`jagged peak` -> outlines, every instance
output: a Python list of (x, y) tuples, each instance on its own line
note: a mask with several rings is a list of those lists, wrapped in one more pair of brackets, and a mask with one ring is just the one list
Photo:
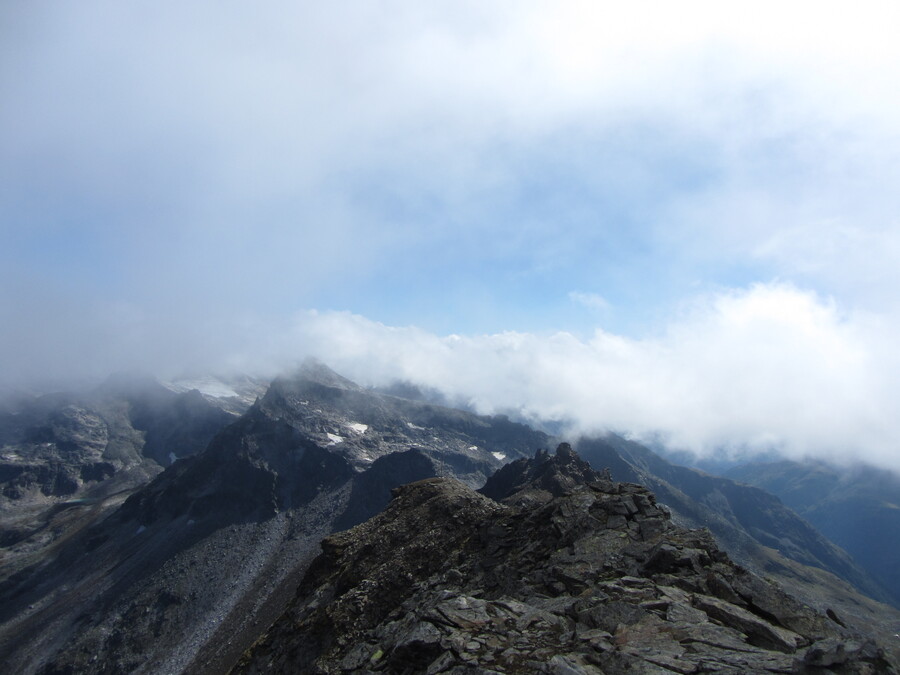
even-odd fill
[(608, 475), (596, 471), (575, 452), (569, 443), (562, 442), (558, 445), (555, 454), (551, 455), (546, 449), (538, 449), (532, 459), (521, 459), (506, 465), (490, 477), (480, 492), (498, 501), (514, 501), (529, 500), (546, 501), (570, 491), (577, 486), (600, 481), (609, 481)]

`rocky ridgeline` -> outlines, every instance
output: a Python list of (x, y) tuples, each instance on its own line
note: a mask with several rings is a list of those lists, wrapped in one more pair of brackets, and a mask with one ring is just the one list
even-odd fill
[[(387, 506), (393, 487), (432, 476), (450, 474), (470, 485), (479, 485), (507, 460), (547, 445), (546, 435), (502, 417), (487, 417), (366, 390), (312, 361), (291, 377), (277, 379), (266, 394), (241, 416), (216, 434), (204, 451), (177, 460), (139, 490), (115, 493), (104, 503), (66, 504), (63, 517), (80, 509), (92, 516), (39, 550), (27, 549), (10, 565), (9, 548), (0, 550), (0, 660), (6, 673), (223, 673), (284, 610), (325, 535), (360, 524)], [(147, 415), (161, 440), (172, 439), (161, 432), (181, 427), (162, 424), (168, 417)], [(24, 548), (34, 527), (20, 527), (16, 547)], [(168, 393), (162, 400), (197, 395)], [(147, 430), (143, 449), (155, 439)], [(122, 406), (130, 414), (138, 411), (138, 405)], [(57, 531), (54, 527), (41, 526), (40, 532)]]
[(455, 479), (431, 478), (397, 488), (387, 510), (354, 529), (330, 536), (300, 586), (294, 603), (238, 662), (235, 672), (386, 673), (791, 673), (897, 673), (873, 641), (850, 633), (837, 616), (815, 613), (768, 582), (734, 564), (705, 530), (686, 530), (671, 524), (667, 510), (657, 505), (651, 492), (635, 484), (614, 482), (586, 465), (563, 443), (554, 457), (542, 452), (504, 467), (477, 493)]
[(138, 487), (179, 458), (196, 454), (203, 450), (218, 431), (238, 417), (195, 390), (177, 393), (148, 378), (116, 376), (90, 392), (60, 393), (21, 398), (14, 404), (0, 402), (0, 506), (6, 512), (16, 511), (14, 502), (54, 503), (55, 499), (98, 498), (110, 493)]
[(547, 435), (501, 416), (482, 416), (420, 401), (406, 399), (364, 388), (341, 376), (315, 360), (307, 360), (294, 376), (275, 379), (257, 406), (268, 418), (287, 424), (299, 434), (335, 454), (345, 458), (358, 471), (365, 471), (379, 458), (416, 448), (433, 460), (442, 475), (452, 475), (471, 486), (482, 485), (489, 476), (506, 462), (523, 456), (523, 450), (546, 446)]

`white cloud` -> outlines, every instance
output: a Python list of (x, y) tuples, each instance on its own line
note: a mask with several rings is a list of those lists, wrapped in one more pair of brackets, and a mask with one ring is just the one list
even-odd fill
[(598, 311), (604, 311), (610, 309), (610, 304), (602, 295), (595, 293), (589, 293), (577, 291), (571, 291), (568, 295), (569, 299), (573, 302), (591, 310)]
[[(63, 373), (98, 374), (137, 364), (153, 369), (222, 365), (273, 372), (308, 351), (363, 380), (407, 377), (472, 399), (485, 410), (512, 408), (539, 416), (571, 416), (578, 425), (663, 434), (673, 443), (706, 452), (718, 447), (782, 445), (788, 452), (862, 456), (896, 465), (898, 359), (893, 356), (900, 313), (900, 169), (899, 6), (892, 2), (834, 3), (590, 2), (270, 3), (155, 3), (152, 9), (99, 0), (74, 4), (7, 3), (1, 9), (5, 40), (0, 41), (0, 282), (0, 370), (5, 378)], [(540, 313), (519, 297), (517, 308), (479, 285), (477, 271), (499, 269), (511, 288), (534, 269), (567, 285), (550, 290), (561, 305), (579, 304), (627, 320), (629, 297), (661, 305), (646, 311), (655, 320), (687, 292), (775, 278), (792, 281), (709, 295), (644, 338), (599, 331), (587, 339), (563, 332), (504, 332), (443, 338), (419, 328), (391, 328), (353, 314), (327, 312), (303, 317), (292, 331), (287, 317), (299, 307), (354, 307), (370, 316), (418, 325), (423, 300), (403, 315), (406, 289), (450, 290), (458, 306), (484, 301), (487, 313)], [(365, 294), (399, 269), (388, 291)], [(652, 293), (628, 292), (655, 281)]]
[(835, 304), (789, 285), (772, 284), (700, 298), (657, 339), (633, 340), (600, 331), (587, 340), (564, 333), (545, 335), (516, 333), (442, 338), (415, 328), (392, 328), (346, 313), (314, 313), (300, 319), (293, 337), (306, 353), (315, 353), (348, 375), (370, 384), (406, 379), (439, 389), (453, 398), (463, 398), (485, 413), (514, 410), (528, 418), (571, 420), (573, 432), (612, 429), (648, 438), (663, 438), (669, 445), (703, 454), (779, 450), (792, 457), (813, 456), (838, 461), (864, 460), (900, 470), (900, 416), (895, 414), (900, 367), (887, 338), (893, 333), (866, 316), (843, 316)]
[[(709, 239), (714, 250), (733, 242), (740, 251), (771, 251), (773, 231), (789, 224), (785, 213), (808, 215), (795, 225), (804, 233), (824, 219), (863, 229), (885, 227), (884, 213), (894, 213), (900, 101), (893, 83), (900, 55), (893, 31), (898, 11), (892, 3), (861, 3), (851, 11), (830, 3), (625, 3), (432, 3), (417, 8), (404, 3), (267, 4), (265, 8), (216, 3), (157, 4), (152, 12), (107, 1), (43, 9), (5, 9), (11, 37), (0, 60), (0, 92), (7, 104), (0, 113), (1, 175), (12, 198), (2, 227), (44, 229), (48, 240), (73, 224), (59, 214), (72, 212), (136, 271), (116, 281), (147, 296), (168, 286), (166, 302), (175, 302), (200, 274), (231, 293), (241, 292), (223, 263), (244, 265), (260, 284), (274, 282), (271, 272), (297, 260), (295, 289), (319, 288), (325, 259), (353, 250), (352, 241), (366, 242), (352, 261), (363, 279), (404, 242), (431, 240), (439, 228), (445, 240), (491, 237), (497, 246), (517, 233), (523, 219), (498, 218), (484, 205), (504, 198), (537, 156), (534, 147), (557, 146), (592, 188), (611, 184), (621, 193), (655, 172), (638, 149), (610, 158), (590, 156), (629, 126), (654, 132), (647, 143), (695, 143), (708, 150), (708, 160), (724, 175), (711, 192), (687, 195), (653, 225), (681, 247)], [(412, 222), (377, 212), (354, 192), (374, 176), (393, 176), (387, 201), (427, 204), (427, 215)], [(560, 225), (545, 218), (522, 246), (544, 244)], [(454, 213), (452, 226), (435, 227), (436, 213)], [(778, 191), (787, 173), (806, 183)], [(790, 158), (760, 159), (767, 147)], [(813, 166), (829, 172), (830, 179), (810, 175)], [(753, 201), (755, 218), (738, 217)], [(575, 160), (587, 140), (589, 157)], [(862, 202), (875, 205), (861, 215)]]

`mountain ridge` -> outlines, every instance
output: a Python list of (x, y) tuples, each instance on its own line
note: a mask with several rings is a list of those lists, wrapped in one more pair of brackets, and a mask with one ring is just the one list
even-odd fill
[[(431, 477), (454, 476), (471, 489), (499, 481), (532, 486), (516, 497), (538, 505), (570, 486), (565, 482), (580, 472), (584, 481), (595, 474), (585, 462), (564, 449), (571, 472), (541, 474), (543, 463), (533, 464), (533, 472), (519, 475), (516, 470), (539, 458), (548, 459), (551, 437), (502, 416), (482, 416), (420, 400), (412, 400), (360, 387), (320, 364), (304, 367), (278, 379), (237, 419), (218, 432), (203, 452), (177, 460), (139, 490), (120, 492), (101, 504), (67, 505), (61, 515), (95, 508), (92, 525), (71, 532), (29, 565), (6, 571), (0, 582), (0, 658), (22, 672), (159, 672), (218, 673), (231, 666), (246, 647), (283, 612), (325, 536), (368, 520), (389, 503), (392, 487)], [(763, 550), (746, 534), (765, 565), (777, 565), (814, 590), (835, 581)], [(592, 458), (615, 473), (636, 468), (616, 452)], [(894, 621), (873, 604), (865, 606), (869, 618), (881, 616), (884, 630)], [(846, 598), (868, 602), (849, 588), (841, 591)], [(838, 615), (852, 622), (840, 605), (832, 606)], [(671, 486), (672, 495), (688, 496)]]
[(327, 673), (524, 672), (584, 674), (611, 672), (811, 672), (824, 668), (840, 673), (898, 672), (874, 642), (851, 633), (833, 619), (807, 609), (772, 585), (733, 564), (706, 531), (689, 531), (673, 526), (650, 492), (637, 484), (617, 483), (590, 468), (564, 443), (553, 457), (539, 451), (533, 459), (517, 461), (498, 471), (481, 492), (501, 497), (499, 503), (450, 478), (431, 478), (397, 488), (387, 510), (353, 529), (327, 537), (287, 610), (243, 656), (232, 673), (291, 672)]
[(888, 591), (893, 605), (900, 606), (900, 498), (900, 478), (896, 474), (864, 466), (836, 467), (820, 462), (796, 462), (784, 460), (777, 462), (755, 462), (729, 469), (728, 477), (766, 490), (775, 495), (832, 540), (846, 550)]
[(587, 460), (597, 465), (610, 466), (613, 476), (618, 479), (641, 483), (653, 489), (662, 501), (670, 507), (684, 525), (691, 527), (709, 527), (733, 556), (743, 564), (763, 570), (764, 561), (758, 560), (757, 546), (774, 549), (791, 560), (823, 569), (848, 581), (868, 595), (883, 602), (891, 598), (890, 593), (873, 579), (844, 551), (822, 535), (770, 493), (691, 468), (675, 465), (641, 445), (611, 434), (603, 438), (581, 439), (575, 446)]
[(21, 570), (0, 585), (0, 657), (24, 672), (57, 672), (72, 667), (92, 672), (220, 671), (229, 654), (239, 654), (287, 600), (323, 537), (337, 527), (349, 527), (379, 512), (399, 477), (406, 481), (451, 472), (470, 484), (479, 484), (503, 462), (495, 455), (518, 457), (546, 441), (546, 436), (503, 418), (482, 417), (438, 406), (371, 393), (319, 367), (308, 380), (303, 371), (280, 379), (242, 417), (218, 433), (202, 453), (175, 462), (98, 523), (62, 544), (56, 556)]

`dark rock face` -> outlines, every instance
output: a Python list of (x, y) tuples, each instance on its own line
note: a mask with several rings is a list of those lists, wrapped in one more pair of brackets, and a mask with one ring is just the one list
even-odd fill
[(431, 478), (399, 488), (385, 512), (352, 530), (327, 537), (288, 610), (242, 658), (235, 672), (385, 673), (664, 673), (751, 673), (796, 672), (897, 673), (873, 641), (854, 635), (826, 616), (814, 612), (769, 583), (732, 563), (706, 530), (685, 530), (672, 524), (651, 493), (636, 484), (616, 483), (590, 470), (565, 447), (552, 458), (540, 453), (491, 480), (484, 492), (504, 495), (500, 504), (451, 479)]
[(174, 393), (151, 379), (112, 378), (94, 391), (81, 394), (55, 394), (19, 401), (15, 412), (0, 413), (0, 494), (9, 499), (68, 497), (89, 491), (116, 473), (134, 469), (132, 478), (115, 485), (114, 490), (145, 481), (177, 458), (193, 455), (205, 448), (214, 435), (237, 417), (210, 403), (198, 392)]
[(281, 420), (316, 443), (345, 458), (359, 470), (365, 470), (379, 457), (415, 448), (433, 459), (439, 471), (456, 477), (473, 487), (481, 486), (488, 476), (504, 464), (548, 445), (549, 437), (524, 425), (512, 422), (503, 416), (488, 417), (368, 390), (340, 376), (318, 362), (308, 361), (293, 377), (276, 378), (259, 404), (260, 409), (271, 418)]
[(119, 508), (56, 546), (52, 553), (0, 580), (0, 660), (17, 672), (195, 672), (221, 673), (283, 610), (326, 535), (369, 519), (388, 503), (391, 489), (399, 484), (448, 473), (476, 486), (507, 458), (523, 457), (547, 442), (545, 435), (502, 418), (484, 417), (368, 391), (313, 362), (292, 377), (275, 380), (269, 392), (236, 421), (218, 433), (203, 452), (174, 462), (140, 490), (119, 498)]
[(334, 530), (344, 530), (363, 522), (381, 511), (390, 501), (392, 488), (402, 484), (413, 482), (436, 475), (437, 470), (434, 461), (418, 450), (402, 451), (383, 456), (373, 462), (369, 469), (355, 477), (344, 513), (335, 522)]
[(558, 446), (556, 455), (552, 456), (545, 450), (538, 450), (532, 460), (523, 458), (505, 465), (489, 478), (479, 492), (497, 501), (502, 501), (514, 495), (519, 503), (524, 504), (528, 502), (544, 502), (554, 497), (559, 497), (576, 486), (594, 480), (605, 478), (594, 470), (574, 452), (568, 443), (563, 443)]

